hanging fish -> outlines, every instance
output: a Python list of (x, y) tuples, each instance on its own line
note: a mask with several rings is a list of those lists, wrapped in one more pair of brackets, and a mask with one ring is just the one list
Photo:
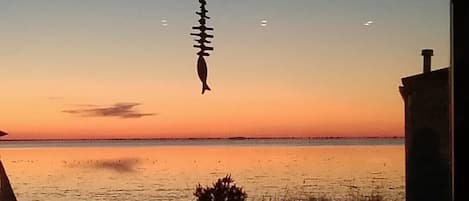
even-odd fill
[(208, 56), (211, 55), (205, 51), (213, 51), (214, 49), (213, 47), (209, 47), (204, 44), (208, 43), (212, 43), (206, 39), (213, 38), (213, 35), (207, 34), (206, 31), (213, 31), (213, 28), (206, 27), (206, 19), (211, 19), (207, 15), (206, 4), (207, 4), (206, 0), (199, 0), (199, 3), (201, 3), (200, 12), (195, 13), (200, 16), (199, 21), (200, 25), (192, 28), (192, 29), (201, 31), (198, 33), (192, 33), (189, 35), (198, 36), (200, 39), (194, 40), (200, 44), (192, 46), (201, 50), (196, 54), (198, 55), (197, 68), (199, 78), (202, 83), (202, 94), (204, 94), (206, 90), (211, 90), (207, 83), (207, 77), (208, 73), (207, 66), (204, 56)]
[(202, 83), (202, 94), (204, 94), (206, 90), (211, 90), (207, 83), (207, 65), (205, 60), (203, 56), (199, 56), (197, 64), (198, 75)]

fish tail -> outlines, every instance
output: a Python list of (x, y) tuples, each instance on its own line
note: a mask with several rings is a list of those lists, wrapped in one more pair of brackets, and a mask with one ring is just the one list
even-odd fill
[(207, 85), (209, 84), (203, 83), (202, 92), (203, 95), (207, 89), (209, 92), (211, 90), (209, 86)]

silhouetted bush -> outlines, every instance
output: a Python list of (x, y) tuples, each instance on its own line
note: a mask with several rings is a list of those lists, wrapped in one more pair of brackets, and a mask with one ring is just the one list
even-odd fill
[(214, 183), (210, 188), (209, 186), (203, 187), (202, 185), (198, 184), (195, 191), (194, 196), (196, 196), (198, 201), (246, 201), (247, 195), (241, 187), (237, 187), (230, 175), (228, 175), (223, 178), (219, 178), (216, 183)]

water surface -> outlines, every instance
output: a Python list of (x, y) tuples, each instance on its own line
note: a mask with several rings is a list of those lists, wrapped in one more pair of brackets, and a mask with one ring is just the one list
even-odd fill
[(295, 195), (300, 193), (332, 195), (336, 197), (344, 196), (353, 191), (367, 192), (379, 187), (384, 195), (394, 198), (403, 199), (404, 193), (404, 147), (401, 139), (338, 139), (306, 140), (267, 140), (179, 140), (123, 141), (27, 142), (0, 142), (0, 153), (18, 199), (22, 201), (45, 200), (55, 201), (106, 200), (194, 200), (192, 193), (198, 183), (205, 185), (210, 184), (220, 177), (230, 173), (238, 185), (244, 187), (251, 201)]

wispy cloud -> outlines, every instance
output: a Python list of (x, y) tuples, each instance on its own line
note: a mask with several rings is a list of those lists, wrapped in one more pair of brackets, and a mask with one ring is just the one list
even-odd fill
[(136, 111), (135, 107), (142, 104), (139, 103), (117, 103), (110, 106), (99, 106), (88, 104), (75, 105), (82, 108), (69, 110), (64, 110), (61, 112), (77, 115), (84, 117), (108, 117), (131, 118), (141, 118), (147, 116), (153, 116), (157, 114), (153, 113), (144, 113)]
[(7, 133), (0, 130), (0, 137), (3, 136), (9, 135)]
[(63, 100), (64, 98), (65, 97), (57, 96), (51, 96), (46, 98), (51, 101)]

